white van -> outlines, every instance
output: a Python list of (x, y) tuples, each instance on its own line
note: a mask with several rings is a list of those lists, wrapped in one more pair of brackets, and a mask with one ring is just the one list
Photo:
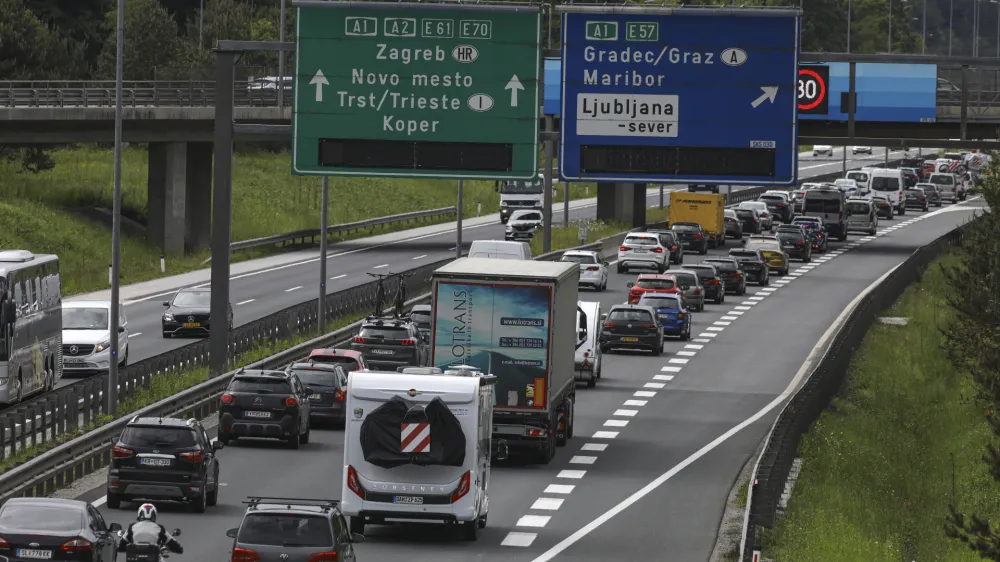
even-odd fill
[(532, 253), (529, 244), (525, 242), (515, 241), (491, 240), (476, 240), (471, 243), (468, 257), (525, 260), (532, 260)]
[(845, 179), (853, 179), (857, 185), (859, 192), (864, 193), (870, 190), (870, 172), (862, 170), (855, 170), (849, 171), (845, 174)]
[(870, 186), (874, 195), (883, 197), (888, 200), (891, 206), (896, 209), (896, 215), (905, 215), (905, 183), (902, 170), (898, 169), (876, 168), (871, 170)]
[(957, 175), (950, 173), (933, 173), (929, 175), (927, 182), (934, 184), (937, 188), (942, 200), (947, 200), (953, 203), (958, 202), (960, 198), (960, 181)]
[(578, 328), (586, 328), (586, 338), (581, 345), (576, 348), (575, 361), (575, 380), (587, 382), (587, 388), (595, 388), (597, 379), (601, 378), (602, 356), (598, 343), (601, 321), (602, 308), (600, 302), (586, 301), (578, 301)]
[(465, 539), (475, 541), (486, 524), (489, 507), (489, 485), (491, 466), (491, 446), (495, 377), (486, 375), (467, 366), (452, 366), (446, 371), (431, 367), (400, 368), (399, 372), (355, 371), (349, 374), (346, 406), (348, 421), (345, 428), (341, 511), (349, 517), (352, 533), (363, 533), (366, 524), (382, 524), (388, 519), (443, 521), (460, 524)]

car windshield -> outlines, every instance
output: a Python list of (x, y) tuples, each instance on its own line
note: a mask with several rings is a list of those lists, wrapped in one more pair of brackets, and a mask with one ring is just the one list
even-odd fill
[(699, 279), (710, 279), (716, 276), (716, 272), (713, 268), (705, 266), (686, 266), (687, 268), (692, 270), (698, 275)]
[(62, 308), (62, 326), (63, 330), (108, 330), (109, 324), (109, 310), (105, 308)]
[(411, 311), (410, 319), (420, 327), (429, 327), (431, 323), (431, 315), (430, 311)]
[(747, 243), (746, 248), (748, 250), (760, 250), (766, 252), (770, 251), (772, 252), (776, 252), (780, 251), (780, 246), (776, 244), (768, 242), (751, 242), (753, 241)]
[(318, 356), (310, 357), (310, 360), (318, 363), (337, 364), (341, 365), (347, 373), (361, 369), (358, 363), (354, 358), (343, 356), (334, 356), (320, 355)]
[(297, 375), (300, 381), (305, 385), (310, 385), (336, 387), (342, 386), (343, 382), (347, 382), (339, 378), (337, 373), (333, 371), (306, 368), (298, 369), (293, 368), (291, 372)]
[(244, 544), (292, 547), (333, 547), (334, 543), (329, 521), (324, 516), (266, 513), (252, 513), (245, 517), (238, 534), (237, 542)]
[(396, 340), (409, 339), (409, 333), (407, 329), (402, 327), (385, 327), (365, 326), (360, 330), (359, 337), (366, 338), (379, 339)]
[(760, 201), (778, 203), (783, 203), (785, 198), (775, 195), (763, 195), (758, 198)]
[(866, 203), (858, 202), (849, 202), (847, 205), (847, 210), (852, 214), (867, 214), (869, 211), (869, 207)]
[(748, 209), (757, 209), (762, 211), (766, 209), (766, 203), (753, 201), (755, 202), (744, 202), (740, 204), (741, 208)]
[(712, 264), (722, 271), (731, 271), (737, 269), (736, 265), (731, 262), (727, 261), (723, 262), (713, 261)]
[(211, 303), (211, 296), (210, 292), (202, 291), (192, 291), (190, 292), (179, 292), (175, 297), (172, 303), (175, 306), (203, 306), (208, 307)]
[(736, 209), (736, 215), (740, 218), (754, 218), (755, 216), (753, 210), (749, 209)]
[(121, 441), (126, 444), (138, 447), (153, 448), (157, 447), (170, 448), (185, 448), (194, 446), (196, 442), (194, 432), (186, 427), (161, 426), (157, 427), (139, 426), (129, 426), (122, 432)]
[(859, 183), (865, 183), (868, 179), (868, 175), (864, 173), (858, 172), (857, 172), (847, 174), (847, 179), (852, 179)]
[(627, 236), (624, 242), (625, 244), (638, 245), (656, 245), (658, 239), (651, 237)]
[(931, 177), (931, 182), (936, 184), (943, 185), (953, 185), (954, 182), (952, 177), (944, 175), (940, 175)]
[(291, 394), (291, 389), (289, 384), (286, 380), (278, 378), (252, 377), (242, 377), (238, 378), (234, 378), (229, 388), (232, 392), (239, 392), (263, 394)]
[(876, 177), (872, 179), (872, 189), (876, 191), (881, 191), (886, 192), (899, 190), (900, 188), (899, 178), (895, 177)]
[(698, 280), (696, 274), (684, 273), (678, 273), (672, 273), (677, 280), (679, 284), (683, 287), (687, 286), (688, 287), (693, 286), (698, 284)]
[(657, 309), (679, 309), (680, 305), (677, 298), (666, 298), (661, 296), (651, 295), (641, 297), (639, 304), (645, 306), (650, 306)]
[(591, 255), (581, 254), (574, 254), (566, 255), (564, 254), (560, 259), (561, 262), (568, 262), (580, 264), (596, 264), (597, 262), (596, 257)]
[(925, 192), (932, 192), (936, 191), (936, 187), (932, 184), (921, 183), (916, 185), (916, 189), (917, 187)]
[(675, 288), (675, 284), (673, 280), (667, 279), (639, 279), (636, 284), (637, 287), (645, 289), (657, 289), (662, 290)]
[(542, 194), (544, 190), (544, 184), (540, 181), (533, 182), (515, 181), (507, 181), (502, 183), (501, 194)]
[(10, 531), (23, 530), (28, 531), (79, 532), (83, 526), (83, 519), (80, 511), (52, 505), (8, 505), (0, 513), (0, 526)]
[(801, 233), (793, 231), (778, 231), (777, 236), (781, 242), (794, 244), (795, 243), (804, 241), (804, 237)]
[(683, 232), (696, 232), (701, 230), (700, 225), (692, 224), (676, 224), (672, 227), (674, 231)]
[(738, 260), (753, 259), (758, 259), (758, 255), (754, 252), (750, 251), (735, 250), (730, 252), (730, 256)]
[(804, 204), (804, 208), (805, 212), (828, 213), (838, 213), (841, 208), (841, 199), (839, 197), (817, 197), (807, 197)]
[(528, 213), (524, 213), (513, 216), (511, 220), (539, 221), (542, 220), (541, 214), (537, 212), (532, 212)]
[(615, 321), (653, 321), (648, 311), (631, 309), (613, 309), (609, 315), (608, 320)]

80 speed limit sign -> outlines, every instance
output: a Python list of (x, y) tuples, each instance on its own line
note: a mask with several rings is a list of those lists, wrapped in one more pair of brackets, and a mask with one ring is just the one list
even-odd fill
[(829, 94), (828, 90), (829, 80), (829, 67), (825, 65), (800, 65), (799, 70), (797, 91), (798, 101), (798, 109), (800, 114), (828, 114)]

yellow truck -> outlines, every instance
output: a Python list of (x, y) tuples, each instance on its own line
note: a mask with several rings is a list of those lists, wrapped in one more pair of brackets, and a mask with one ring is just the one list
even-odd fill
[[(707, 240), (706, 247), (711, 248), (725, 246), (726, 240), (726, 231), (724, 215), (725, 201), (725, 195), (712, 193), (675, 191), (670, 194), (669, 215), (669, 223), (671, 227), (679, 223), (696, 223), (700, 225)], [(686, 236), (683, 241), (685, 249), (690, 248), (694, 249), (700, 245), (697, 240), (689, 240)]]

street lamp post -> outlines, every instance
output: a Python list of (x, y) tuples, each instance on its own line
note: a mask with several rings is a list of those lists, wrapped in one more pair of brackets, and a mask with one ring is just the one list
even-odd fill
[[(277, 86), (278, 87), (277, 98), (279, 107), (283, 107), (284, 91), (285, 82), (284, 81), (284, 73), (285, 51), (279, 51), (279, 62)], [(286, 19), (286, 0), (281, 0), (280, 6), (279, 31), (279, 41), (284, 43)]]
[(922, 20), (923, 18), (922, 27), (922, 54), (926, 54), (926, 38), (927, 40), (926, 31), (926, 26), (927, 4), (927, 0), (923, 0), (923, 9)]
[(199, 21), (199, 48), (203, 48), (203, 31), (204, 9), (204, 0), (200, 0)]
[(888, 28), (887, 49), (888, 53), (892, 54), (892, 47), (891, 43), (892, 33), (892, 0), (889, 0), (888, 5)]
[(852, 0), (848, 0), (847, 25), (847, 53), (851, 53), (851, 26)]
[(954, 0), (950, 0), (949, 18), (948, 51), (948, 55), (952, 56), (953, 23), (954, 7)]
[(118, 385), (119, 343), (120, 269), (121, 253), (120, 249), (121, 207), (122, 144), (124, 39), (124, 20), (125, 0), (117, 0), (117, 6), (115, 103), (114, 140), (113, 201), (111, 295), (109, 327), (111, 345), (108, 382), (105, 391), (105, 414), (116, 417), (118, 412)]

